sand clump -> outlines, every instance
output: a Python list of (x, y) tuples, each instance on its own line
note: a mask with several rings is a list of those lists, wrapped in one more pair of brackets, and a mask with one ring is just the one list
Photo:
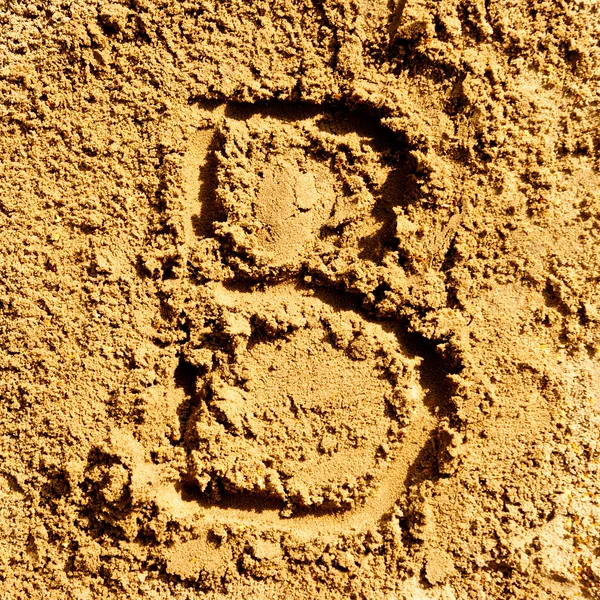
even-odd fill
[(598, 109), (600, 14), (595, 3), (507, 0), (495, 4), (470, 0), (363, 2), (192, 3), (148, 0), (62, 3), (14, 2), (0, 10), (0, 173), (0, 523), (0, 589), (4, 598), (356, 598), (393, 599), (600, 598), (598, 436), (600, 375)]

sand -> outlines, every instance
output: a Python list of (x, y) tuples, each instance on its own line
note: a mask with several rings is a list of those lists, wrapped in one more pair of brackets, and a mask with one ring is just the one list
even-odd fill
[(453, 600), (600, 598), (600, 173), (600, 6), (593, 0), (461, 0), (217, 2), (212, 1), (6, 2), (0, 11), (0, 596), (9, 600), (176, 599)]

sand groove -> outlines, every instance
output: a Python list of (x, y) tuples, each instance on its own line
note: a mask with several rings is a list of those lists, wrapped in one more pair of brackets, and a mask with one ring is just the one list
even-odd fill
[[(435, 430), (438, 419), (426, 408), (426, 397), (440, 393), (421, 384), (421, 358), (406, 348), (400, 326), (392, 322), (379, 323), (351, 305), (356, 302), (355, 293), (327, 291), (339, 287), (333, 276), (328, 283), (323, 256), (329, 263), (335, 256), (356, 251), (355, 267), (365, 278), (375, 276), (387, 251), (394, 243), (395, 206), (410, 200), (411, 181), (399, 142), (369, 118), (275, 105), (256, 109), (236, 105), (216, 111), (213, 128), (198, 131), (184, 160), (184, 220), (187, 224), (186, 243), (194, 257), (210, 246), (212, 253), (201, 254), (201, 269), (207, 282), (199, 290), (203, 305), (216, 315), (214, 335), (191, 320), (190, 340), (182, 353), (194, 381), (187, 403), (194, 406), (185, 422), (184, 444), (189, 456), (189, 471), (179, 488), (180, 501), (209, 522), (250, 522), (252, 525), (289, 531), (300, 528), (317, 534), (370, 527), (391, 511), (405, 489), (410, 470)], [(220, 218), (202, 229), (194, 229), (210, 203)], [(442, 401), (428, 397), (429, 407)], [(200, 353), (205, 357), (202, 367), (197, 366)], [(216, 165), (216, 174), (205, 165)]]

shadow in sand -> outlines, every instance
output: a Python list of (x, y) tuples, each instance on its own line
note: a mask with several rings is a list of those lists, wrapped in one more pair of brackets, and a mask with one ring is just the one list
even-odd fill
[(280, 511), (284, 509), (284, 505), (283, 501), (273, 497), (260, 494), (244, 493), (233, 493), (228, 491), (218, 482), (211, 483), (210, 488), (206, 492), (202, 491), (196, 483), (190, 480), (181, 482), (176, 485), (176, 490), (184, 502), (193, 502), (204, 508), (218, 507), (226, 509), (232, 509), (249, 512), (261, 513), (265, 511)]
[(208, 146), (205, 162), (198, 168), (198, 174), (200, 186), (197, 200), (200, 212), (192, 216), (192, 224), (195, 235), (201, 238), (208, 237), (212, 237), (214, 230), (214, 223), (225, 220), (224, 213), (216, 195), (216, 191), (218, 183), (217, 176), (217, 169), (218, 163), (216, 153), (219, 146), (218, 135), (215, 131)]
[[(408, 338), (408, 346), (423, 359), (420, 369), (420, 382), (425, 394), (424, 403), (429, 413), (437, 419), (454, 420), (455, 412), (455, 407), (451, 399), (453, 392), (453, 386), (448, 378), (451, 368), (436, 348), (436, 344), (417, 334), (410, 334)], [(406, 488), (425, 480), (436, 480), (444, 476), (439, 469), (439, 458), (443, 443), (441, 439), (439, 428), (435, 428), (409, 468), (405, 481)]]
[[(283, 500), (262, 494), (246, 492), (242, 493), (230, 492), (219, 482), (211, 483), (208, 490), (203, 492), (194, 481), (184, 481), (176, 484), (176, 490), (184, 502), (192, 502), (201, 507), (207, 509), (216, 507), (250, 513), (277, 512), (282, 513), (288, 508)], [(293, 513), (285, 519), (291, 521), (309, 516), (314, 518), (341, 514), (350, 510), (351, 506), (347, 507), (329, 504), (324, 504), (314, 507), (303, 507), (295, 508)]]

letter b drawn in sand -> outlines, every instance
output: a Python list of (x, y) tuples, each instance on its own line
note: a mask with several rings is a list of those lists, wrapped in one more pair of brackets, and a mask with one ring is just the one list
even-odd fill
[(372, 319), (360, 304), (379, 285), (395, 242), (395, 207), (412, 199), (410, 170), (401, 143), (373, 119), (353, 112), (329, 112), (312, 108), (276, 105), (265, 108), (233, 106), (215, 114), (212, 129), (202, 130), (186, 156), (183, 170), (184, 202), (190, 270), (198, 281), (195, 303), (189, 310), (189, 340), (182, 349), (180, 369), (187, 374), (188, 401), (182, 442), (188, 455), (188, 472), (180, 488), (210, 520), (250, 522), (287, 530), (312, 521), (323, 532), (372, 525), (391, 510), (405, 489), (409, 471), (428, 442), (438, 420), (427, 405), (436, 404), (443, 375), (427, 377), (427, 358), (418, 354), (397, 322)]

